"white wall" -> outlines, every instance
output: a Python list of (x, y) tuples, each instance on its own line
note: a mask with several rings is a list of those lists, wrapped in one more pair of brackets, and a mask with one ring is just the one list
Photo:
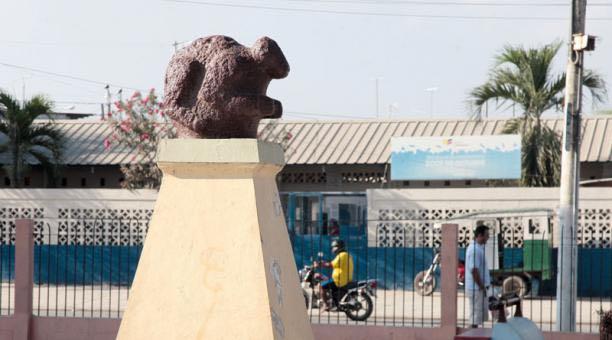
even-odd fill
[[(423, 229), (432, 229), (435, 222), (443, 222), (462, 214), (486, 210), (511, 210), (548, 209), (553, 213), (552, 224), (553, 232), (557, 230), (556, 211), (559, 204), (559, 188), (449, 188), (445, 189), (372, 189), (367, 191), (368, 209), (368, 238), (370, 246), (411, 246), (410, 236), (416, 229), (421, 235)], [(580, 208), (581, 212), (578, 239), (579, 245), (612, 247), (611, 223), (612, 219), (612, 188), (595, 187), (580, 189)], [(522, 213), (523, 218), (504, 217), (504, 226), (514, 231), (513, 240), (507, 239), (510, 246), (521, 246), (524, 227), (523, 219), (531, 215), (536, 218), (542, 216), (545, 211)], [(432, 246), (439, 242), (439, 233), (434, 230), (427, 234), (417, 236), (417, 245)], [(470, 238), (470, 233), (466, 230), (461, 230), (460, 234), (461, 242)]]
[(157, 190), (143, 190), (131, 191), (120, 189), (2, 189), (0, 193), (0, 227), (2, 231), (2, 237), (0, 241), (5, 244), (11, 242), (11, 230), (14, 226), (14, 220), (18, 218), (33, 218), (36, 222), (37, 240), (52, 244), (75, 242), (82, 244), (110, 244), (115, 245), (140, 243), (144, 240), (157, 195)]

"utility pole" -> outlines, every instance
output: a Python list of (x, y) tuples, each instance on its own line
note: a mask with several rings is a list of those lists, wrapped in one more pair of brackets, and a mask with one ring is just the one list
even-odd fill
[(376, 117), (379, 118), (379, 82), (380, 78), (376, 77), (378, 78), (375, 78), (376, 86)]
[(583, 57), (585, 51), (594, 50), (594, 38), (585, 35), (586, 0), (572, 0), (571, 13), (571, 28), (568, 63), (566, 73), (565, 101), (564, 106), (565, 121), (562, 150), (559, 219), (559, 235), (557, 286), (557, 308), (556, 331), (571, 332), (575, 331), (576, 317), (577, 285), (577, 240), (579, 189), (580, 170), (579, 166), (580, 162), (579, 151), (580, 147), (582, 86)]
[[(107, 110), (107, 114), (110, 114), (111, 112), (111, 99), (110, 86), (108, 85), (105, 86), (106, 94), (106, 100)], [(103, 117), (103, 121), (105, 119), (104, 115)]]
[(438, 87), (431, 87), (424, 90), (427, 92), (429, 92), (430, 96), (430, 118), (433, 118), (433, 113), (434, 99), (434, 95), (437, 90), (438, 92)]
[(25, 106), (25, 96), (26, 88), (25, 81), (25, 77), (22, 77), (22, 100), (21, 104), (23, 109)]

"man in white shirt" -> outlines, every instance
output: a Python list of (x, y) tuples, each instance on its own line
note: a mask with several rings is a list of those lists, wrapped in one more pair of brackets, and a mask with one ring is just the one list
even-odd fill
[(465, 267), (465, 290), (468, 297), (470, 309), (469, 320), (472, 328), (476, 328), (488, 320), (488, 313), (487, 290), (490, 285), (490, 274), (487, 266), (485, 254), (485, 245), (489, 237), (489, 228), (484, 225), (478, 225), (475, 231), (475, 238), (468, 247), (466, 252)]

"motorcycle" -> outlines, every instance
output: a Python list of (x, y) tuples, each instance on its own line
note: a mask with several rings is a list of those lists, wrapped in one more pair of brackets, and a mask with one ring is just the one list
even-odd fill
[[(436, 250), (433, 260), (430, 266), (425, 270), (420, 272), (415, 276), (414, 283), (414, 288), (417, 293), (422, 296), (427, 296), (432, 294), (435, 289), (437, 284), (435, 274), (437, 270), (440, 266), (441, 255), (439, 250)], [(460, 260), (457, 269), (457, 282), (459, 287), (463, 287), (465, 279), (465, 266), (464, 262)]]
[[(329, 294), (328, 306), (332, 306), (340, 312), (344, 312), (350, 320), (359, 321), (364, 321), (373, 313), (373, 302), (372, 298), (376, 297), (375, 292), (378, 283), (374, 279), (355, 282), (349, 282), (346, 286), (339, 288), (335, 298)], [(305, 265), (299, 272), (299, 276), (306, 305), (307, 308), (323, 308), (323, 302), (319, 294), (318, 286), (321, 282), (325, 281), (329, 278), (324, 274), (315, 272), (315, 266), (311, 266)]]

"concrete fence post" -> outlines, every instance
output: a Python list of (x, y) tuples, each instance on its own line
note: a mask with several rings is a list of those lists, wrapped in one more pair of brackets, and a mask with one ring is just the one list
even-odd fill
[(13, 340), (30, 340), (30, 334), (33, 304), (33, 277), (34, 257), (33, 230), (34, 222), (30, 219), (16, 219), (15, 250), (15, 277), (14, 281), (15, 291), (15, 303), (14, 316), (16, 323), (14, 336)]
[(450, 339), (456, 335), (457, 329), (457, 288), (458, 244), (458, 224), (442, 224), (441, 263), (441, 326), (445, 331), (446, 336)]

